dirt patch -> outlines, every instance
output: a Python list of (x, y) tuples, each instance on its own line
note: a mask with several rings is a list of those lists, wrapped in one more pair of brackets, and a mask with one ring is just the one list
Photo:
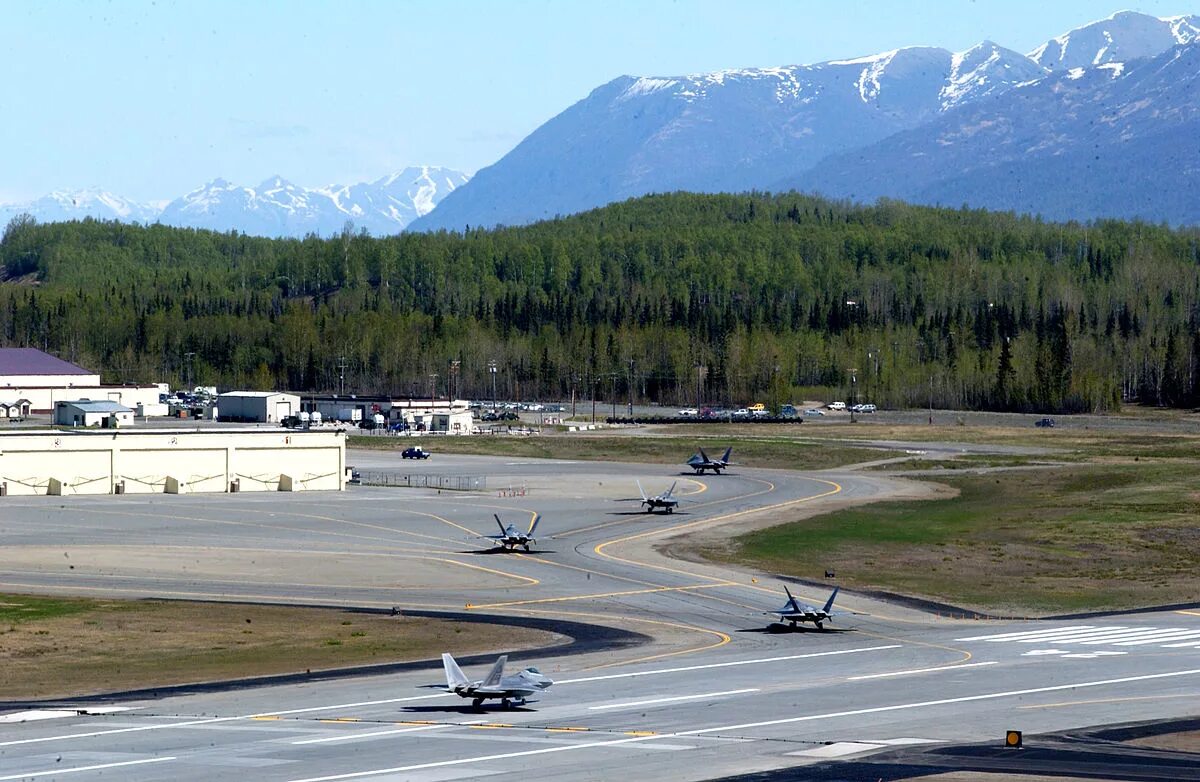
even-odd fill
[[(39, 604), (47, 599), (4, 596), (6, 618), (0, 626), (0, 699), (11, 700), (78, 696), (129, 689), (309, 671), (431, 658), (448, 649), (460, 654), (532, 648), (562, 641), (562, 637), (548, 632), (482, 624), (463, 625), (445, 620), (356, 613), (331, 609), (156, 601), (55, 601), (55, 611), (39, 613)], [(20, 619), (27, 599), (29, 620)]]
[(1150, 736), (1124, 742), (1133, 746), (1146, 747), (1163, 750), (1196, 753), (1200, 753), (1200, 731), (1186, 731), (1182, 732)]

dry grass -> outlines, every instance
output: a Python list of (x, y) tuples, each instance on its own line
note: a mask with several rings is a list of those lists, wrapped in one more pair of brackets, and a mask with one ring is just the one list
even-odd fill
[(162, 685), (190, 683), (431, 658), (448, 649), (458, 654), (537, 647), (561, 639), (549, 633), (510, 627), (358, 613), (328, 609), (184, 602), (79, 600), (7, 595), (0, 597), (0, 700), (65, 697)]

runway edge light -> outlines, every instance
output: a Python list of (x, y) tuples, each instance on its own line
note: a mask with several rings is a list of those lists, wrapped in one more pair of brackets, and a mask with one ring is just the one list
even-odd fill
[(1022, 748), (1022, 732), (1020, 731), (1010, 730), (1006, 732), (1005, 741), (1005, 746), (1009, 748)]

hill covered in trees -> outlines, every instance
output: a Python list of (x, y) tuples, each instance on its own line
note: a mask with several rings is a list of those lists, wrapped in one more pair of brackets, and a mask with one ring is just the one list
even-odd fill
[(41, 224), (19, 216), (8, 225), (0, 242), (0, 342), (43, 348), (101, 371), (106, 382), (192, 379), (229, 387), (337, 390), (344, 357), (346, 392), (437, 393), (488, 398), (492, 390), (488, 361), (496, 361), (499, 395), (519, 398), (613, 395), (666, 403), (737, 403), (849, 394), (853, 374), (859, 397), (884, 405), (954, 407), (1049, 411), (1109, 411), (1126, 399), (1184, 407), (1200, 403), (1200, 232), (1139, 223), (1057, 224), (1002, 213), (917, 207), (895, 202), (858, 206), (794, 195), (665, 195), (640, 198), (567, 218), (517, 228), (371, 238), (348, 227), (337, 239), (262, 239), (241, 234), (93, 221)]

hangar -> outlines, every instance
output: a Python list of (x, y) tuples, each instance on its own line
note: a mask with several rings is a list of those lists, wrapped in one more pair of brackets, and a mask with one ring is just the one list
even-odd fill
[(233, 391), (217, 395), (217, 405), (219, 418), (224, 421), (278, 423), (300, 411), (300, 396), (281, 392), (261, 391)]
[[(84, 399), (113, 401), (134, 409), (140, 403), (158, 403), (159, 394), (166, 390), (166, 386), (152, 385), (101, 385), (99, 374), (34, 348), (0, 348), (0, 405), (7, 409), (9, 418), (24, 417), (31, 413), (48, 414), (53, 412), (57, 402)], [(19, 412), (11, 412), (15, 407)]]
[(83, 399), (79, 400), (55, 402), (54, 423), (61, 426), (74, 426), (112, 428), (134, 424), (133, 410), (116, 402), (104, 400), (96, 401)]
[(301, 432), (237, 429), (173, 430), (82, 430), (0, 431), (0, 495), (40, 495), (268, 491), (343, 490), (345, 485), (345, 433), (338, 430)]

